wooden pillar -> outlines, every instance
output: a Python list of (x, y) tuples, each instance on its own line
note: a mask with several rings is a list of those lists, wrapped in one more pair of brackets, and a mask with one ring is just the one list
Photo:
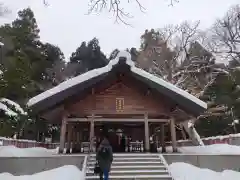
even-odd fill
[(79, 153), (81, 152), (81, 148), (80, 137), (80, 126), (78, 123), (77, 128), (76, 136), (77, 134), (76, 141), (76, 152)]
[(76, 126), (74, 123), (72, 130), (72, 153), (76, 153)]
[(173, 118), (171, 119), (170, 120), (170, 128), (171, 134), (172, 146), (173, 152), (177, 152), (177, 147), (176, 134), (175, 123), (175, 119)]
[(72, 135), (72, 124), (68, 123), (67, 126), (67, 146), (66, 153), (69, 154), (71, 150), (71, 143), (72, 139), (71, 141)]
[(80, 127), (80, 131), (79, 136), (80, 146), (79, 144), (80, 148), (80, 152), (82, 152), (82, 148), (83, 136), (83, 129), (84, 128)]
[(90, 122), (90, 133), (89, 138), (90, 146), (89, 146), (91, 153), (93, 151), (93, 147), (94, 143), (93, 145), (94, 141), (94, 116), (92, 116)]
[(64, 116), (62, 120), (61, 128), (60, 137), (60, 141), (59, 154), (62, 154), (64, 152), (65, 144), (66, 129), (67, 120), (65, 116)]
[(145, 135), (145, 151), (148, 152), (150, 151), (149, 134), (149, 129), (148, 116), (146, 113), (144, 116), (144, 121)]
[(164, 122), (163, 124), (162, 122), (160, 131), (161, 135), (161, 139), (162, 153), (165, 153), (166, 152), (165, 139), (165, 133)]

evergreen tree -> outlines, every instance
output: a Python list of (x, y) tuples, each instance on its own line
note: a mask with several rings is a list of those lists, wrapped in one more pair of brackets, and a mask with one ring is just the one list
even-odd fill
[(92, 40), (87, 43), (86, 42), (82, 42), (81, 46), (77, 48), (75, 52), (73, 52), (70, 58), (70, 61), (67, 66), (68, 66), (68, 68), (67, 72), (68, 76), (75, 76), (82, 73), (86, 72), (90, 70), (102, 67), (106, 65), (107, 65), (108, 61), (106, 57), (102, 51), (99, 45), (99, 41), (95, 38), (92, 39)]

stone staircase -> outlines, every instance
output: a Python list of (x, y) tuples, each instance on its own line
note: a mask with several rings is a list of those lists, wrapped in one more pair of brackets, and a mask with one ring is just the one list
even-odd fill
[[(114, 154), (114, 158), (110, 174), (110, 180), (114, 179), (115, 180), (144, 180), (142, 179), (149, 180), (172, 180), (172, 179), (166, 168), (163, 161), (159, 155), (160, 154), (146, 154), (148, 153), (134, 154), (126, 153), (124, 154)], [(99, 176), (95, 175), (93, 171), (94, 170), (95, 162), (95, 158), (96, 158), (95, 154), (91, 154), (88, 160), (87, 164), (86, 175), (86, 179), (91, 180), (98, 180)]]

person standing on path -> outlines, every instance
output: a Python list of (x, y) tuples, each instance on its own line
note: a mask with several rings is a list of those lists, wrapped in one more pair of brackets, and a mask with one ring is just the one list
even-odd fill
[(113, 155), (112, 148), (106, 136), (105, 136), (99, 146), (97, 150), (96, 158), (101, 171), (100, 176), (100, 180), (103, 180), (103, 177), (102, 177), (104, 174), (104, 180), (108, 180), (109, 178), (109, 174), (111, 167), (113, 159)]

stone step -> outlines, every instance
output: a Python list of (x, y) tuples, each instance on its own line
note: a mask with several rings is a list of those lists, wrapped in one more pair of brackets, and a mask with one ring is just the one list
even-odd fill
[[(111, 175), (113, 176), (109, 176), (109, 179), (120, 180), (126, 180), (124, 179), (129, 180), (172, 180), (171, 176), (167, 175), (135, 175), (137, 176), (127, 175), (115, 176)], [(91, 180), (98, 180), (99, 178), (99, 176), (95, 175), (93, 176), (86, 176), (86, 179)]]
[[(143, 161), (149, 161), (147, 162), (152, 161), (158, 161), (162, 162), (161, 161), (159, 158), (151, 157), (115, 157), (114, 156), (113, 161), (117, 162), (118, 161), (125, 161), (123, 162), (130, 161), (136, 161), (134, 162)], [(90, 157), (88, 161), (91, 162), (89, 161), (94, 161), (95, 163), (96, 159), (95, 157)]]
[[(166, 170), (166, 167), (163, 165), (153, 165), (149, 166), (143, 165), (130, 166), (126, 165), (127, 166), (115, 165), (117, 166), (113, 166), (112, 165), (111, 170), (118, 170), (122, 171), (127, 170)], [(94, 168), (94, 166), (92, 166), (88, 167), (89, 170), (93, 170)]]
[[(159, 158), (159, 154), (151, 153), (115, 153), (114, 152), (113, 157), (126, 157), (124, 158), (131, 157), (152, 157)], [(94, 154), (90, 154), (90, 157), (96, 157), (96, 156), (95, 152)]]
[[(118, 154), (114, 154), (114, 157), (110, 173), (110, 177), (108, 178), (115, 180), (150, 180), (172, 180), (172, 179), (168, 172), (159, 155), (159, 154), (137, 153), (116, 153)], [(94, 171), (94, 167), (96, 162), (96, 154), (91, 154), (89, 160), (88, 158), (87, 167), (86, 179), (89, 180), (98, 180), (99, 176), (95, 175), (93, 171)]]
[[(113, 161), (112, 166), (120, 166), (118, 165), (125, 166), (134, 166), (143, 165), (147, 166), (158, 165), (160, 166), (164, 164), (163, 163), (159, 161), (140, 161), (136, 162), (132, 161)], [(87, 163), (87, 165), (88, 167), (93, 166), (95, 166), (95, 161), (91, 161)]]
[[(110, 172), (110, 176), (121, 176), (123, 175), (130, 176), (149, 175), (168, 175), (168, 172), (165, 170), (111, 170)], [(88, 176), (94, 176), (94, 172), (93, 171), (89, 171), (85, 174)]]

